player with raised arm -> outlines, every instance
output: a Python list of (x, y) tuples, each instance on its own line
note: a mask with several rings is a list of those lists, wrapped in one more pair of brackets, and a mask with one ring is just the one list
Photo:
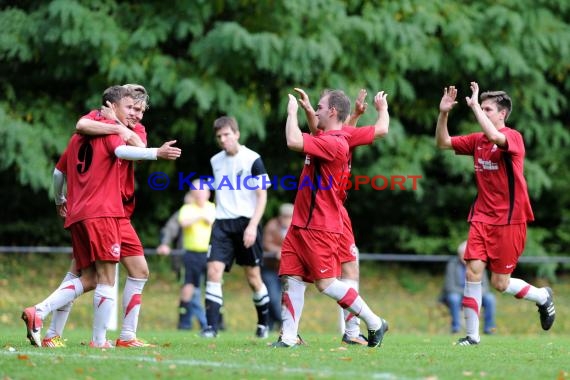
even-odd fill
[(476, 345), (480, 343), (479, 322), (479, 313), (482, 302), (482, 277), (486, 266), (491, 272), (491, 284), (498, 291), (512, 295), (516, 298), (536, 302), (543, 330), (549, 330), (554, 323), (555, 313), (552, 290), (547, 287), (537, 288), (520, 279), (511, 277), (525, 246), (527, 227), (527, 223), (534, 220), (528, 194), (524, 171), (525, 146), (521, 133), (505, 125), (512, 109), (512, 100), (505, 91), (483, 92), (479, 104), (479, 87), (477, 82), (470, 82), (471, 96), (466, 98), (466, 102), (473, 112), (482, 131), (462, 136), (450, 137), (447, 124), (450, 111), (456, 105), (457, 90), (455, 86), (445, 87), (439, 107), (439, 113), (435, 134), (436, 146), (441, 149), (453, 149), (457, 155), (469, 155), (473, 157), (477, 190), (477, 194), (467, 218), (470, 224), (467, 245), (464, 257), (467, 266), (466, 279), (462, 304), (465, 316), (467, 335), (456, 343), (461, 346)]
[(295, 199), (292, 224), (283, 243), (279, 273), (283, 282), (282, 307), (282, 334), (273, 347), (289, 348), (298, 344), (298, 328), (304, 304), (305, 282), (313, 282), (320, 292), (337, 301), (338, 305), (364, 320), (368, 328), (367, 347), (377, 347), (381, 345), (384, 335), (388, 329), (388, 323), (372, 312), (357, 290), (336, 278), (340, 273), (340, 260), (338, 252), (343, 231), (343, 223), (341, 214), (342, 204), (346, 194), (339, 179), (348, 172), (349, 147), (346, 133), (342, 131), (342, 126), (350, 110), (350, 101), (341, 90), (325, 91), (319, 102), (315, 115), (318, 122), (316, 127), (323, 132), (313, 135), (302, 133), (299, 128), (297, 116), (298, 104), (293, 95), (289, 95), (288, 114), (286, 129), (287, 146), (292, 150), (305, 153), (305, 163), (298, 183), (304, 183), (305, 179), (320, 178), (331, 183), (326, 183), (324, 189), (319, 186), (300, 186)]
[[(347, 119), (347, 123), (342, 125), (342, 131), (347, 133), (349, 148), (349, 159), (348, 172), (350, 173), (352, 166), (352, 156), (355, 148), (364, 145), (371, 145), (374, 141), (387, 135), (389, 128), (389, 116), (386, 95), (383, 91), (378, 92), (374, 99), (374, 104), (378, 114), (377, 120), (373, 126), (366, 126), (355, 128), (358, 118), (366, 111), (367, 105), (365, 101), (367, 93), (365, 89), (361, 89), (356, 99), (353, 113)], [(344, 202), (342, 208), (343, 232), (339, 252), (341, 263), (341, 269), (340, 280), (358, 291), (359, 287), (359, 266), (358, 249), (356, 245), (351, 221)], [(360, 319), (355, 317), (349, 310), (341, 308), (342, 318), (344, 322), (344, 329), (341, 341), (346, 344), (353, 345), (368, 345), (366, 338), (360, 331)], [(294, 88), (300, 97), (299, 102), (305, 113), (311, 133), (315, 134), (320, 133), (317, 128), (318, 121), (308, 96), (305, 91), (299, 88)]]

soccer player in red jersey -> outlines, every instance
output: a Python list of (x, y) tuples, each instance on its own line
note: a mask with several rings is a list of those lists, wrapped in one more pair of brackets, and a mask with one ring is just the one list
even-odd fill
[[(72, 221), (97, 218), (102, 212), (105, 216), (109, 213), (103, 189), (92, 184), (98, 181), (106, 184), (107, 175), (103, 164), (92, 165), (94, 150), (91, 145), (98, 147), (101, 141), (121, 142), (120, 146), (115, 147), (112, 158), (116, 162), (112, 168), (119, 174), (117, 185), (113, 182), (113, 189), (117, 189), (121, 206), (120, 216), (116, 211), (114, 193), (109, 193), (109, 206), (114, 207), (112, 213), (118, 224), (120, 245), (130, 247), (123, 239), (124, 223), (120, 223), (125, 217), (127, 210), (124, 206), (124, 177), (121, 173), (121, 168), (127, 161), (117, 160), (116, 157), (128, 160), (154, 159), (158, 157), (172, 159), (179, 157), (181, 152), (179, 148), (172, 147), (173, 141), (166, 143), (160, 148), (147, 149), (123, 146), (124, 142), (118, 135), (112, 135), (93, 137), (74, 135), (70, 141), (70, 147), (76, 148), (79, 143), (82, 147), (76, 152), (69, 153), (70, 148), (64, 153), (54, 173), (54, 181), (56, 189), (56, 202), (60, 215), (66, 217), (66, 227), (70, 225), (70, 231), (78, 227)], [(45, 300), (33, 307), (27, 308), (22, 316), (27, 325), (28, 337), (33, 345), (52, 347), (61, 347), (63, 342), (55, 336), (49, 336), (41, 342), (39, 338), (42, 321), (48, 313), (66, 305), (61, 313), (65, 316), (54, 329), (58, 327), (62, 330), (66, 320), (71, 301), (86, 291), (92, 290), (95, 286), (95, 272), (86, 266), (89, 258), (84, 257), (84, 252), (89, 250), (79, 244), (85, 239), (74, 240), (74, 236), (82, 236), (77, 232), (71, 235), (74, 247), (74, 262), (71, 271), (57, 290)], [(119, 86), (114, 86), (104, 91), (103, 100), (113, 106), (117, 119), (122, 123), (127, 123), (127, 119), (136, 118), (135, 101), (136, 95), (129, 89)], [(73, 182), (68, 178), (68, 203), (63, 195), (64, 175), (70, 173), (74, 177), (76, 172), (67, 170), (76, 167), (80, 171), (80, 164), (74, 165), (76, 159), (85, 161), (86, 172), (92, 166), (90, 182), (83, 178), (83, 182)], [(84, 202), (90, 197), (79, 197), (72, 194), (83, 194), (90, 191), (94, 194), (103, 194), (97, 207), (97, 202)], [(107, 347), (111, 344), (101, 338), (100, 329), (98, 334), (94, 334), (93, 347)], [(140, 305), (140, 293), (134, 293), (130, 298), (125, 290), (125, 298), (138, 300), (137, 305), (130, 301), (129, 307)], [(109, 296), (107, 287), (102, 287), (105, 292), (105, 300)], [(102, 156), (105, 151), (99, 148), (98, 157)], [(72, 288), (76, 290), (73, 294), (65, 291)], [(68, 210), (66, 204), (75, 205)], [(132, 330), (136, 331), (136, 319)], [(104, 282), (109, 279), (103, 276)], [(88, 231), (93, 234), (98, 231)], [(112, 285), (115, 278), (113, 273)], [(77, 245), (79, 252), (75, 251)], [(105, 237), (105, 233), (99, 235)]]
[[(367, 107), (365, 100), (367, 94), (365, 89), (361, 89), (355, 103), (354, 111), (348, 119), (347, 124), (343, 125), (342, 129), (347, 135), (349, 147), (349, 162), (348, 169), (350, 173), (352, 166), (352, 155), (356, 146), (371, 145), (374, 141), (387, 135), (389, 128), (389, 121), (388, 106), (385, 92), (379, 92), (375, 99), (375, 106), (378, 112), (378, 117), (374, 125), (355, 128), (356, 123)], [(343, 228), (339, 252), (341, 267), (340, 279), (358, 291), (359, 285), (358, 249), (356, 245), (351, 221), (344, 203), (341, 212), (342, 212)], [(351, 345), (368, 345), (367, 338), (360, 333), (360, 319), (355, 317), (348, 309), (342, 309), (343, 331), (342, 342)], [(294, 89), (300, 95), (299, 102), (305, 112), (311, 133), (315, 134), (319, 133), (317, 127), (318, 120), (316, 119), (315, 112), (305, 91), (299, 88)]]
[(288, 114), (286, 129), (287, 146), (292, 150), (306, 153), (305, 164), (299, 180), (299, 187), (295, 200), (292, 224), (282, 245), (282, 253), (279, 273), (283, 281), (282, 308), (283, 333), (273, 347), (292, 347), (298, 343), (298, 329), (304, 302), (305, 282), (314, 282), (319, 291), (335, 300), (344, 309), (348, 309), (366, 322), (368, 329), (368, 347), (377, 347), (382, 343), (383, 337), (388, 328), (387, 322), (374, 314), (355, 289), (336, 279), (340, 269), (340, 261), (338, 251), (343, 228), (341, 210), (346, 192), (341, 187), (340, 179), (348, 170), (348, 162), (349, 148), (346, 134), (342, 132), (342, 126), (350, 110), (350, 101), (341, 90), (326, 91), (319, 101), (317, 110), (315, 114), (318, 121), (317, 127), (324, 132), (317, 135), (303, 134), (299, 128), (297, 116), (298, 104), (293, 95), (289, 95)]
[(480, 344), (479, 315), (482, 299), (482, 276), (487, 266), (491, 272), (491, 283), (494, 288), (503, 293), (511, 294), (516, 298), (535, 302), (538, 308), (542, 329), (549, 330), (556, 319), (552, 291), (549, 287), (537, 288), (520, 279), (510, 277), (524, 249), (526, 238), (527, 222), (534, 220), (523, 172), (524, 167), (525, 147), (521, 133), (504, 125), (512, 109), (511, 98), (503, 91), (483, 92), (479, 104), (479, 85), (475, 82), (471, 82), (470, 86), (472, 93), (470, 97), (466, 97), (467, 104), (473, 112), (482, 131), (462, 136), (450, 137), (447, 124), (449, 112), (456, 105), (457, 89), (453, 86), (445, 88), (440, 104), (435, 136), (437, 146), (441, 149), (453, 149), (456, 154), (473, 156), (477, 189), (478, 193), (472, 206), (468, 218), (470, 225), (467, 245), (464, 257), (467, 263), (466, 281), (462, 303), (466, 322), (466, 337), (459, 339), (458, 345), (466, 346)]

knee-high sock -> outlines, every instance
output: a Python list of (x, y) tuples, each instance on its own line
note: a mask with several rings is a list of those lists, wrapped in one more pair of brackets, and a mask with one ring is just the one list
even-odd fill
[(207, 281), (206, 286), (205, 303), (206, 313), (206, 317), (208, 325), (212, 327), (216, 331), (218, 331), (219, 324), (220, 318), (220, 310), (223, 304), (223, 299), (222, 284), (217, 282)]
[[(68, 303), (57, 309), (52, 311), (52, 318), (48, 329), (45, 336), (46, 338), (50, 338), (56, 336), (63, 336), (63, 332), (72, 307), (73, 305), (73, 301)], [(62, 283), (78, 278), (79, 277), (69, 271), (64, 278)]]
[(147, 280), (146, 278), (142, 279), (138, 279), (130, 277), (127, 277), (125, 284), (123, 295), (123, 321), (120, 335), (120, 339), (125, 341), (135, 339), (137, 330), (142, 298), (142, 292)]
[(372, 312), (372, 311), (356, 290), (341, 281), (335, 279), (322, 293), (336, 300), (337, 302), (343, 309), (347, 309), (356, 316), (361, 318), (367, 325), (368, 330), (377, 330), (382, 326), (382, 322), (379, 316)]
[[(342, 317), (344, 321), (344, 331), (349, 337), (354, 338), (358, 337), (360, 334), (360, 319), (349, 310), (341, 308)], [(357, 280), (347, 279), (341, 279), (342, 282), (346, 283), (349, 287), (354, 288), (358, 293), (359, 287), (359, 283)]]
[(92, 341), (99, 345), (105, 344), (106, 339), (106, 333), (110, 317), (116, 301), (114, 297), (114, 293), (113, 286), (101, 284), (98, 284), (95, 289), (93, 301), (94, 310), (93, 333)]
[(504, 292), (505, 293), (513, 295), (515, 298), (528, 300), (536, 303), (540, 305), (544, 304), (547, 300), (548, 295), (547, 291), (543, 288), (537, 288), (534, 286), (529, 284), (523, 280), (515, 278), (510, 278), (509, 283), (507, 287)]
[(258, 320), (258, 325), (262, 325), (267, 326), (269, 325), (269, 304), (270, 300), (267, 288), (264, 283), (262, 287), (258, 292), (254, 292), (252, 299), (256, 308)]
[(286, 277), (283, 285), (282, 296), (282, 341), (287, 344), (292, 345), (297, 343), (297, 339), (299, 324), (303, 309), (304, 303), (304, 295), (306, 288), (305, 283), (290, 277)]
[(466, 325), (466, 334), (477, 342), (480, 340), (479, 327), (479, 313), (481, 308), (482, 298), (482, 287), (481, 282), (468, 282), (467, 280), (464, 290), (464, 296), (462, 301), (462, 305), (464, 309), (464, 313)]
[(54, 292), (44, 300), (35, 306), (38, 314), (42, 320), (51, 312), (71, 302), (82, 294), (83, 294), (83, 287), (79, 278), (75, 278), (61, 283), (57, 290)]

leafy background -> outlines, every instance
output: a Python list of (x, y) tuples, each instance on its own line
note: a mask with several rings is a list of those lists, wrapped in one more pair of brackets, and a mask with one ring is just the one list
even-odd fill
[[(513, 98), (514, 110), (508, 124), (524, 133), (527, 149), (526, 174), (536, 219), (529, 231), (528, 255), (566, 255), (570, 239), (570, 194), (568, 187), (569, 106), (567, 96), (570, 85), (570, 3), (563, 0), (440, 1), (290, 0), (206, 0), (158, 2), (153, 1), (75, 0), (31, 1), (5, 1), (0, 13), (0, 195), (4, 205), (0, 218), (0, 245), (68, 245), (70, 240), (56, 217), (51, 199), (52, 168), (65, 146), (79, 116), (98, 106), (103, 89), (114, 84), (141, 83), (150, 91), (151, 107), (144, 116), (151, 147), (175, 137), (184, 154), (178, 162), (148, 162), (137, 165), (138, 199), (134, 221), (145, 246), (156, 246), (160, 227), (182, 201), (184, 191), (172, 186), (161, 192), (152, 191), (145, 180), (154, 171), (209, 174), (209, 158), (218, 151), (211, 128), (214, 119), (227, 113), (238, 118), (244, 143), (262, 155), (270, 175), (298, 174), (304, 158), (287, 150), (284, 139), (287, 94), (296, 86), (304, 87), (315, 102), (323, 88), (341, 88), (354, 98), (360, 88), (368, 89), (369, 99), (380, 89), (388, 93), (391, 127), (389, 136), (373, 146), (358, 148), (354, 159), (353, 174), (374, 175), (422, 175), (417, 191), (374, 191), (368, 187), (351, 193), (348, 206), (361, 252), (411, 252), (419, 254), (449, 254), (467, 234), (466, 214), (475, 194), (471, 160), (436, 150), (433, 137), (442, 87), (453, 84), (459, 88), (460, 103), (449, 120), (452, 135), (479, 130), (463, 99), (469, 93), (469, 82), (476, 79), (483, 90), (505, 89)], [(293, 200), (293, 191), (271, 190), (266, 217), (274, 216), (280, 202)], [(371, 106), (360, 124), (373, 123), (376, 114)]]

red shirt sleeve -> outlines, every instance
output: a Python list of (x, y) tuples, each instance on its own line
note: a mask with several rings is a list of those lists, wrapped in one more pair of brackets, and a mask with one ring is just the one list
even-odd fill
[(304, 140), (303, 152), (322, 159), (326, 161), (331, 161), (337, 156), (337, 152), (339, 148), (340, 143), (339, 138), (334, 136), (328, 135), (324, 135), (314, 136), (303, 132), (303, 142)]
[(518, 131), (508, 128), (500, 131), (505, 135), (507, 139), (507, 143), (506, 152), (507, 152), (513, 155), (524, 155), (525, 149), (524, 142), (522, 136)]
[(353, 148), (359, 146), (373, 144), (375, 135), (374, 137), (375, 130), (374, 126), (355, 127), (351, 126), (343, 126), (342, 130), (348, 133), (349, 136), (348, 139), (349, 148)]
[(60, 157), (55, 167), (60, 171), (65, 174), (67, 173), (67, 168), (66, 164), (67, 162), (67, 148)]
[(451, 137), (451, 141), (452, 147), (457, 155), (473, 155), (475, 150), (475, 146), (478, 138), (482, 133), (475, 133), (462, 136), (457, 136)]
[(138, 135), (145, 145), (146, 147), (147, 143), (147, 135), (145, 127), (142, 124), (138, 123), (137, 123), (133, 129), (134, 132)]

